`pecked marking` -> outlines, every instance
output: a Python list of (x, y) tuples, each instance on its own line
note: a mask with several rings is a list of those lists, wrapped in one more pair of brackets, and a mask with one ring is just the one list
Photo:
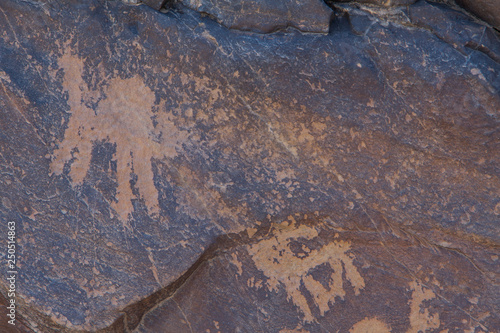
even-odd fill
[[(90, 90), (82, 78), (84, 66), (83, 60), (66, 52), (59, 60), (59, 65), (64, 71), (63, 87), (69, 94), (68, 102), (71, 114), (65, 134), (64, 140), (60, 142), (50, 166), (51, 174), (62, 175), (65, 164), (69, 162), (71, 166), (70, 175), (73, 185), (82, 184), (89, 169), (93, 144), (99, 140), (107, 140), (116, 144), (115, 158), (117, 165), (116, 179), (117, 183), (116, 200), (111, 205), (125, 225), (129, 215), (133, 210), (131, 199), (135, 198), (130, 183), (132, 169), (137, 176), (137, 186), (150, 214), (159, 213), (158, 192), (154, 184), (151, 160), (176, 157), (181, 142), (187, 139), (187, 133), (177, 129), (167, 114), (163, 112), (153, 113), (155, 97), (153, 92), (138, 75), (125, 79), (117, 77), (110, 79), (102, 91)], [(90, 99), (101, 99), (95, 111), (85, 105), (84, 101)], [(153, 126), (153, 118), (158, 123)]]
[[(365, 286), (364, 280), (353, 263), (354, 257), (348, 253), (350, 249), (350, 241), (335, 240), (319, 249), (304, 249), (308, 256), (297, 257), (290, 247), (291, 242), (300, 238), (311, 240), (318, 238), (318, 231), (313, 227), (302, 225), (296, 228), (277, 228), (274, 237), (259, 242), (246, 248), (257, 268), (262, 271), (267, 278), (265, 285), (268, 290), (276, 292), (279, 287), (284, 287), (289, 300), (300, 309), (304, 316), (304, 322), (315, 322), (316, 320), (303, 294), (300, 289), (303, 284), (312, 297), (322, 316), (330, 309), (329, 303), (334, 304), (336, 297), (343, 299), (346, 294), (343, 273), (357, 296)], [(327, 264), (333, 269), (327, 289), (322, 283), (315, 280), (309, 271), (323, 264)], [(253, 283), (249, 285), (257, 285)]]

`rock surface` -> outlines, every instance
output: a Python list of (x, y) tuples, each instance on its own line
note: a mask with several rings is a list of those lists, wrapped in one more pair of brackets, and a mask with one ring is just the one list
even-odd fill
[[(418, 1), (416, 0), (357, 0), (355, 2), (359, 3), (375, 5), (384, 7), (401, 6), (405, 6), (410, 5)], [(339, 2), (354, 2), (353, 0), (329, 0), (328, 2), (334, 3)]]
[(500, 30), (500, 0), (456, 0), (457, 3), (466, 9), (473, 13), (480, 18), (489, 23), (497, 29)]
[[(381, 332), (495, 332), (500, 328), (499, 254), (500, 190), (500, 45), (498, 33), (465, 14), (442, 5), (420, 1), (411, 6), (380, 10), (351, 4), (340, 4), (328, 34), (305, 34), (295, 30), (266, 34), (230, 30), (188, 8), (163, 14), (147, 7), (93, 0), (43, 3), (3, 0), (0, 11), (0, 220), (17, 222), (18, 269), (17, 300), (22, 332), (124, 331), (147, 332), (366, 332), (369, 328)], [(0, 283), (4, 296), (7, 285), (3, 278)]]
[(263, 33), (272, 32), (281, 29), (292, 27), (304, 32), (321, 33), (328, 33), (332, 14), (332, 10), (321, 0), (283, 0), (279, 1), (271, 0), (183, 0), (183, 4), (194, 10), (211, 15), (219, 22), (228, 28), (246, 31), (251, 31)]
[(164, 6), (167, 1), (168, 0), (142, 0), (141, 2), (146, 5), (154, 9), (159, 10)]

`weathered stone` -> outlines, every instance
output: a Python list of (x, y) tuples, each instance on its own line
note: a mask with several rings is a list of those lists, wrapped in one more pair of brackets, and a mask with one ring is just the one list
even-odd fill
[[(4, 0), (0, 12), (0, 220), (17, 222), (19, 316), (26, 327), (36, 332), (106, 331), (111, 332), (298, 331), (366, 332), (368, 328), (391, 332), (494, 331), (500, 326), (499, 283), (500, 160), (500, 70), (498, 33), (460, 12), (427, 2), (379, 11), (342, 3), (328, 35), (306, 34), (293, 30), (266, 35), (230, 30), (187, 8), (163, 14), (149, 8), (95, 0), (38, 3)], [(6, 280), (0, 280), (2, 294), (6, 289)]]
[(270, 32), (291, 27), (295, 28), (304, 32), (323, 33), (328, 33), (332, 14), (332, 10), (321, 0), (283, 0), (279, 1), (269, 0), (183, 0), (184, 4), (194, 10), (211, 15), (219, 22), (225, 26), (232, 29), (253, 31), (264, 33)]
[[(417, 27), (427, 29), (441, 39), (451, 45), (458, 51), (467, 56), (473, 54), (471, 50), (478, 51), (488, 56), (493, 60), (500, 64), (500, 41), (498, 33), (491, 29), (486, 29), (485, 26), (473, 21), (470, 16), (463, 13), (449, 11), (448, 7), (438, 4), (431, 6), (426, 5), (423, 1), (409, 8), (408, 13), (411, 24)], [(452, 14), (453, 20), (449, 19)]]
[(142, 0), (142, 4), (143, 3), (152, 8), (156, 10), (160, 10), (163, 7), (167, 0)]
[[(473, 330), (487, 332), (498, 326), (498, 321), (486, 323), (476, 318), (489, 311), (486, 307), (478, 312), (469, 312), (470, 305), (480, 301), (471, 295), (481, 295), (482, 302), (494, 304), (495, 296), (482, 293), (485, 287), (498, 296), (491, 286), (487, 288), (485, 278), (465, 255), (445, 245), (431, 244), (410, 234), (401, 237), (382, 231), (384, 240), (380, 243), (380, 234), (374, 231), (368, 233), (357, 230), (342, 230), (334, 225), (335, 221), (312, 215), (307, 217), (295, 215), (277, 224), (272, 223), (264, 234), (243, 237), (231, 236), (239, 240), (239, 245), (224, 251), (212, 260), (204, 261), (194, 273), (176, 293), (147, 312), (135, 332), (202, 332), (208, 329), (223, 332), (378, 332), (439, 332), (445, 330), (465, 332)], [(494, 251), (485, 246), (475, 250), (493, 255)], [(467, 305), (465, 312), (459, 309), (462, 305)]]
[(500, 30), (500, 0), (456, 0), (457, 3), (477, 16), (483, 20), (489, 23), (496, 28)]
[[(20, 315), (16, 307), (16, 303), (14, 306), (13, 312), (8, 307), (12, 307), (10, 300), (5, 298), (1, 292), (0, 295), (0, 332), (13, 333), (30, 333), (33, 331), (24, 324), (23, 319)], [(14, 319), (15, 326), (8, 322)], [(13, 314), (14, 317), (10, 316)]]
[(349, 0), (327, 0), (327, 2), (335, 3), (336, 2), (354, 2), (366, 4), (376, 5), (385, 7), (400, 6), (407, 6), (415, 3), (418, 0), (355, 0), (357, 1)]

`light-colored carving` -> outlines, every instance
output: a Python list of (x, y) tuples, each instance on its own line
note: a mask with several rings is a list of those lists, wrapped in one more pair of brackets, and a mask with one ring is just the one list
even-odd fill
[[(309, 249), (304, 245), (302, 249), (305, 253), (299, 257), (290, 249), (290, 243), (295, 240), (305, 239), (312, 240), (318, 237), (318, 232), (316, 228), (303, 225), (296, 227), (293, 222), (290, 226), (279, 225), (274, 228), (274, 237), (264, 240), (248, 247), (248, 251), (258, 269), (262, 271), (267, 278), (265, 285), (269, 291), (277, 292), (281, 286), (286, 290), (288, 297), (303, 313), (305, 322), (312, 322), (316, 320), (301, 289), (302, 285), (312, 296), (322, 317), (330, 308), (330, 304), (334, 303), (336, 297), (344, 299), (346, 286), (343, 276), (344, 271), (346, 279), (354, 289), (355, 294), (358, 295), (365, 285), (364, 280), (353, 263), (354, 256), (348, 253), (350, 249), (350, 243), (342, 240), (334, 240), (319, 249)], [(315, 280), (310, 273), (312, 269), (325, 264), (329, 265), (333, 270), (327, 287)]]
[[(68, 53), (60, 58), (59, 65), (64, 71), (63, 87), (68, 93), (68, 103), (72, 114), (65, 132), (64, 140), (60, 142), (51, 164), (51, 172), (61, 175), (65, 164), (73, 159), (70, 174), (73, 184), (79, 184), (83, 182), (89, 168), (93, 144), (102, 139), (116, 144), (117, 180), (117, 188), (116, 201), (111, 204), (125, 225), (129, 214), (134, 210), (131, 201), (134, 197), (130, 183), (130, 177), (132, 170), (138, 175), (137, 184), (140, 194), (150, 213), (158, 213), (158, 194), (153, 181), (153, 173), (151, 163), (152, 158), (162, 159), (166, 157), (175, 157), (181, 141), (185, 140), (187, 136), (186, 132), (179, 131), (165, 112), (153, 113), (155, 95), (139, 76), (123, 79), (116, 77), (109, 80), (103, 91), (90, 90), (82, 78), (85, 63), (79, 58)], [(96, 101), (101, 98), (95, 111), (87, 106), (85, 101)], [(153, 116), (158, 125), (153, 126)]]
[(440, 324), (439, 313), (430, 314), (428, 308), (423, 307), (423, 301), (432, 300), (437, 296), (429, 288), (425, 287), (415, 280), (410, 285), (411, 290), (413, 290), (412, 297), (409, 301), (410, 309), (410, 328), (406, 333), (412, 333), (425, 332), (428, 330), (439, 328)]
[(366, 318), (359, 322), (358, 322), (354, 325), (352, 327), (349, 331), (349, 333), (388, 333), (391, 331), (390, 330), (384, 322), (376, 318)]

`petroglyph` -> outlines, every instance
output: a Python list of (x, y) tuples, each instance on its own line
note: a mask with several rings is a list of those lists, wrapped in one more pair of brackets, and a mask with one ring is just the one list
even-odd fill
[[(68, 103), (72, 114), (65, 132), (64, 140), (60, 142), (51, 164), (51, 172), (57, 175), (61, 174), (66, 163), (70, 163), (71, 169), (69, 174), (74, 185), (83, 183), (90, 164), (93, 145), (101, 139), (116, 144), (115, 158), (117, 163), (116, 178), (117, 186), (116, 201), (111, 204), (123, 222), (126, 223), (128, 216), (133, 210), (131, 199), (135, 198), (130, 183), (132, 170), (138, 176), (136, 185), (151, 215), (158, 212), (158, 194), (154, 184), (151, 160), (175, 157), (181, 141), (187, 138), (186, 132), (179, 131), (173, 123), (169, 114), (161, 111), (153, 113), (155, 97), (153, 91), (147, 87), (139, 76), (123, 79), (116, 77), (110, 80), (102, 91), (90, 90), (82, 78), (85, 63), (79, 58), (68, 53), (60, 58), (59, 65), (64, 71), (63, 87), (69, 94)], [(97, 100), (102, 98), (94, 110), (83, 102), (90, 99)]]
[[(346, 294), (346, 284), (343, 279), (343, 273), (357, 296), (366, 284), (353, 263), (354, 256), (348, 253), (350, 249), (350, 243), (346, 241), (336, 240), (318, 249), (309, 249), (306, 244), (302, 244), (302, 251), (298, 256), (291, 248), (292, 241), (313, 240), (319, 236), (316, 228), (303, 225), (296, 227), (294, 222), (289, 225), (279, 225), (274, 228), (274, 236), (248, 247), (248, 251), (258, 269), (262, 271), (267, 278), (265, 285), (269, 291), (277, 292), (280, 287), (284, 287), (289, 300), (300, 309), (304, 316), (304, 322), (314, 322), (315, 318), (305, 296), (300, 289), (302, 285), (312, 297), (322, 317), (330, 308), (329, 303), (334, 304), (336, 297), (343, 299)], [(311, 271), (321, 265), (328, 265), (333, 271), (330, 276), (326, 287), (312, 276)]]
[(439, 313), (431, 314), (428, 308), (424, 308), (424, 301), (435, 299), (435, 294), (429, 288), (422, 286), (418, 281), (413, 281), (410, 285), (411, 290), (413, 290), (411, 300), (409, 300), (410, 310), (410, 328), (406, 333), (412, 333), (425, 332), (428, 330), (439, 328), (440, 324)]
[(388, 333), (391, 331), (390, 330), (384, 322), (376, 318), (366, 318), (361, 321), (355, 324), (349, 331), (351, 333)]

